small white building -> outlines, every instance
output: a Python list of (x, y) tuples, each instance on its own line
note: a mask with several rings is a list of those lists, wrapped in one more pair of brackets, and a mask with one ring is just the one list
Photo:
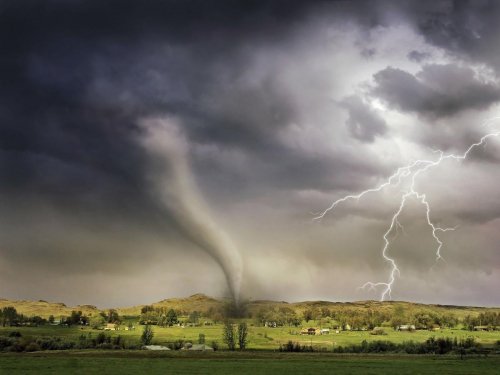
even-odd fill
[(159, 351), (170, 351), (171, 349), (165, 346), (159, 345), (148, 345), (141, 347), (146, 350)]
[(107, 323), (105, 327), (104, 326), (104, 330), (110, 331), (111, 330), (118, 330), (118, 325), (113, 323)]
[(398, 326), (398, 331), (414, 331), (415, 329), (415, 325), (411, 325), (407, 324), (408, 325), (402, 325)]

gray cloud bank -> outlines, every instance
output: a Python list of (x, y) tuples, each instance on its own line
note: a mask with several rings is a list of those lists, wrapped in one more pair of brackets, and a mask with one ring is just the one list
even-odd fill
[(384, 100), (391, 106), (399, 110), (411, 112), (430, 117), (442, 117), (454, 115), (461, 111), (472, 109), (480, 110), (485, 109), (500, 100), (500, 87), (495, 83), (485, 82), (477, 78), (475, 73), (472, 69), (451, 64), (443, 65), (424, 65), (421, 71), (414, 75), (400, 69), (389, 67), (375, 74), (374, 78), (376, 86), (373, 90), (374, 95)]
[[(244, 296), (257, 298), (350, 300), (379, 297), (356, 289), (368, 279), (384, 281), (388, 268), (380, 256), (381, 238), (396, 202), (397, 188), (340, 207), (320, 224), (311, 224), (311, 212), (323, 209), (339, 196), (369, 188), (415, 157), (433, 157), (432, 148), (459, 151), (490, 128), (479, 126), (485, 118), (498, 116), (500, 51), (497, 45), (499, 4), (493, 1), (453, 1), (423, 2), (237, 1), (55, 1), (0, 1), (0, 211), (0, 296), (12, 298), (61, 299), (69, 303), (132, 304), (200, 291), (225, 296), (237, 261), (222, 262), (200, 249), (199, 231), (191, 233), (175, 211), (175, 200), (190, 196), (190, 188), (179, 186), (179, 175), (168, 171), (184, 165), (163, 147), (156, 133), (148, 139), (159, 147), (144, 147), (144, 123), (151, 119), (176, 119), (182, 137), (169, 139), (170, 145), (182, 147), (197, 189), (195, 195), (218, 228), (234, 241), (246, 271), (241, 283)], [(493, 288), (500, 280), (497, 233), (500, 204), (496, 191), (498, 144), (494, 139), (463, 163), (449, 163), (418, 181), (433, 206), (433, 219), (445, 226), (460, 225), (460, 230), (445, 236), (444, 255), (447, 261), (438, 272), (429, 271), (433, 258), (428, 228), (421, 225), (421, 207), (411, 206), (405, 216), (406, 233), (390, 250), (402, 264), (402, 274), (393, 297), (428, 302), (499, 305), (500, 297)], [(168, 194), (158, 195), (159, 183)]]

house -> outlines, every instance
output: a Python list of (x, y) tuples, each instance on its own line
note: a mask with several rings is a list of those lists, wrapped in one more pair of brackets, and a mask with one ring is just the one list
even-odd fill
[(326, 328), (320, 330), (320, 334), (325, 335), (323, 334), (328, 334), (330, 333), (330, 329)]
[(320, 330), (316, 328), (311, 327), (309, 328), (305, 328), (301, 330), (300, 334), (303, 335), (313, 335), (320, 334)]
[(488, 326), (474, 326), (474, 331), (487, 331), (491, 328)]
[(414, 331), (415, 329), (415, 325), (410, 325), (406, 324), (408, 325), (401, 325), (397, 327), (397, 330), (400, 331)]
[(265, 327), (276, 328), (278, 326), (277, 322), (273, 321), (266, 321), (264, 324)]
[(118, 325), (114, 323), (107, 323), (105, 327), (104, 326), (104, 330), (110, 331), (113, 330), (118, 330)]

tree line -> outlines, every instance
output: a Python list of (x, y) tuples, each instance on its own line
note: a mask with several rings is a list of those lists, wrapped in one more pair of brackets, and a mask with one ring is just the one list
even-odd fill
[(29, 317), (22, 314), (19, 314), (15, 308), (11, 306), (8, 306), (0, 309), (0, 322), (2, 327), (9, 326), (18, 326), (22, 325), (37, 326), (42, 325), (47, 323), (47, 320), (39, 316), (31, 316)]

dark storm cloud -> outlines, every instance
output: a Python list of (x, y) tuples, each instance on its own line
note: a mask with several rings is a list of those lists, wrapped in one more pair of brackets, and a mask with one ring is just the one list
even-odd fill
[[(280, 141), (278, 133), (296, 119), (293, 102), (276, 82), (271, 71), (257, 86), (240, 81), (256, 49), (286, 41), (291, 31), (308, 16), (310, 8), (324, 2), (252, 1), (243, 3), (235, 1), (148, 1), (139, 3), (134, 1), (36, 1), (2, 2), (0, 17), (0, 125), (2, 200), (11, 203), (3, 207), (2, 228), (21, 228), (34, 241), (42, 236), (48, 242), (35, 246), (21, 239), (18, 231), (3, 231), (2, 259), (39, 263), (42, 258), (61, 272), (74, 269), (65, 262), (50, 261), (67, 251), (71, 254), (82, 254), (86, 246), (93, 247), (86, 258), (87, 268), (116, 270), (120, 267), (107, 267), (115, 256), (130, 257), (141, 245), (129, 246), (125, 236), (112, 236), (114, 226), (141, 239), (144, 232), (153, 233), (175, 244), (179, 239), (174, 235), (175, 221), (171, 213), (159, 208), (144, 177), (149, 155), (136, 142), (142, 130), (136, 126), (140, 118), (170, 115), (178, 117), (189, 140), (197, 144), (212, 144), (221, 149), (238, 149), (254, 162), (242, 166), (249, 175), (254, 171), (274, 189), (319, 185), (327, 189), (334, 184), (333, 179), (316, 178), (328, 175), (334, 165), (318, 156), (304, 156)], [(367, 169), (378, 174), (377, 168), (352, 161), (342, 167), (351, 178), (336, 185), (350, 187), (364, 179)], [(43, 213), (52, 219), (47, 226), (38, 226), (30, 217), (43, 221)], [(75, 217), (76, 225), (64, 226), (66, 216)], [(231, 195), (238, 182), (223, 186)], [(94, 233), (94, 241), (85, 242), (78, 240)], [(144, 239), (145, 254), (153, 254)], [(100, 251), (108, 254), (98, 260), (94, 258)], [(205, 160), (194, 160), (202, 168)], [(30, 258), (29, 251), (39, 255)]]
[(497, 20), (500, 9), (500, 3), (496, 1), (471, 1), (456, 0), (436, 2), (440, 4), (432, 8), (422, 2), (416, 7), (422, 7), (416, 12), (408, 13), (409, 17), (413, 19), (422, 34), (428, 42), (444, 49), (453, 54), (464, 57), (476, 62), (488, 64), (498, 72), (500, 71), (500, 55), (497, 40), (500, 30), (500, 25)]
[[(2, 80), (0, 112), (0, 147), (8, 152), (4, 154), (5, 176), (14, 189), (30, 188), (51, 195), (56, 190), (78, 191), (81, 185), (77, 178), (56, 168), (46, 172), (46, 164), (36, 162), (43, 155), (95, 175), (93, 191), (105, 188), (98, 176), (106, 175), (107, 183), (130, 187), (129, 192), (122, 188), (123, 194), (115, 194), (111, 202), (130, 196), (141, 206), (147, 198), (133, 188), (139, 185), (145, 156), (135, 143), (137, 119), (144, 116), (172, 114), (182, 117), (187, 135), (196, 142), (220, 144), (224, 147), (237, 147), (257, 156), (277, 161), (282, 160), (293, 165), (285, 179), (291, 181), (297, 173), (318, 170), (321, 177), (329, 162), (316, 159), (310, 163), (323, 164), (312, 169), (293, 151), (276, 139), (275, 133), (295, 120), (294, 104), (269, 75), (259, 87), (235, 83), (244, 72), (255, 47), (284, 41), (294, 27), (308, 17), (310, 8), (325, 6), (325, 2), (255, 1), (245, 2), (219, 1), (212, 5), (202, 1), (149, 1), (140, 4), (132, 1), (89, 2), (30, 1), (3, 3), (0, 28)], [(377, 23), (374, 18), (361, 13), (355, 17), (366, 23)], [(352, 6), (341, 3), (334, 10), (352, 12)], [(40, 187), (40, 174), (47, 176)], [(100, 199), (100, 204), (109, 205), (108, 200)]]
[(483, 80), (470, 68), (450, 64), (444, 65), (430, 64), (423, 66), (421, 71), (414, 75), (398, 68), (388, 67), (374, 75), (375, 86), (372, 91), (374, 95), (384, 100), (393, 108), (406, 112), (412, 112), (425, 116), (435, 118), (451, 116), (463, 111), (471, 109), (481, 110), (486, 109), (494, 103), (500, 101), (500, 86)]
[[(484, 9), (471, 3), (471, 15), (459, 4), (448, 2), (334, 1), (204, 1), (200, 0), (140, 1), (0, 1), (0, 251), (0, 271), (7, 269), (13, 276), (22, 268), (27, 278), (47, 272), (68, 281), (73, 274), (82, 275), (82, 290), (90, 296), (104, 284), (110, 285), (122, 273), (168, 281), (154, 289), (161, 294), (167, 289), (185, 293), (178, 276), (192, 278), (190, 286), (199, 287), (198, 275), (218, 271), (210, 262), (179, 229), (179, 220), (171, 210), (161, 208), (147, 175), (159, 157), (138, 142), (145, 134), (140, 121), (174, 119), (186, 140), (186, 173), (194, 172), (194, 179), (207, 203), (233, 231), (236, 246), (240, 244), (237, 227), (244, 227), (248, 261), (258, 245), (263, 257), (251, 259), (262, 267), (252, 271), (269, 286), (269, 273), (265, 272), (267, 256), (274, 255), (277, 264), (295, 252), (307, 263), (309, 259), (319, 268), (333, 263), (347, 275), (356, 269), (357, 257), (371, 242), (380, 240), (379, 208), (360, 204), (367, 214), (344, 213), (367, 218), (366, 231), (373, 234), (364, 243), (352, 246), (352, 222), (332, 236), (302, 238), (303, 223), (297, 224), (295, 216), (305, 217), (315, 204), (321, 205), (333, 195), (359, 191), (387, 176), (400, 161), (396, 142), (386, 136), (396, 130), (388, 119), (351, 91), (376, 70), (388, 65), (386, 44), (373, 45), (396, 25), (413, 26), (431, 44), (445, 49), (452, 56), (495, 65), (498, 53), (483, 46), (494, 46), (497, 25)], [(376, 73), (373, 93), (398, 110), (441, 119), (471, 109), (482, 109), (499, 100), (498, 87), (477, 77), (472, 70), (454, 65), (425, 65), (416, 76), (395, 67)], [(408, 45), (401, 54), (418, 63), (433, 61), (420, 48)], [(169, 265), (166, 279), (147, 274), (152, 263)], [(155, 170), (154, 178), (172, 190), (172, 176)], [(342, 250), (327, 261), (332, 243), (336, 242), (343, 231)], [(461, 26), (462, 19), (472, 20), (484, 16), (487, 22), (481, 27)], [(276, 285), (290, 269), (297, 269), (294, 259), (275, 276)], [(135, 285), (136, 294), (123, 290), (129, 300), (145, 291)], [(175, 205), (174, 195), (165, 197), (164, 207)], [(108, 275), (91, 283), (84, 275)], [(176, 269), (175, 257), (184, 258), (183, 268)], [(26, 291), (38, 280), (31, 278), (23, 284)], [(278, 222), (284, 229), (278, 233), (269, 229)], [(476, 47), (469, 34), (475, 37), (483, 47)], [(255, 282), (244, 279), (250, 291)], [(94, 297), (106, 305), (106, 296)], [(323, 290), (332, 289), (329, 281)]]
[[(197, 108), (198, 95), (214, 84), (212, 65), (221, 62), (240, 64), (232, 56), (237, 41), (250, 31), (253, 38), (279, 36), (281, 30), (288, 28), (287, 22), (301, 17), (303, 5), (283, 6), (283, 2), (249, 2), (244, 5), (229, 1), (215, 5), (200, 1), (148, 1), (144, 3), (116, 1), (107, 2), (53, 1), (45, 2), (29, 1), (25, 2), (3, 2), (0, 27), (1, 63), (0, 146), (3, 150), (4, 178), (13, 189), (32, 189), (39, 193), (56, 194), (61, 190), (73, 191), (76, 201), (82, 188), (80, 179), (75, 174), (86, 173), (85, 181), (94, 180), (93, 192), (107, 189), (100, 176), (105, 176), (108, 184), (131, 188), (121, 188), (123, 195), (114, 196), (117, 200), (133, 195), (142, 204), (143, 195), (132, 187), (138, 187), (144, 160), (141, 150), (137, 148), (135, 123), (141, 116), (162, 113), (173, 113), (185, 116), (188, 124), (193, 124), (191, 133), (197, 138), (243, 144), (236, 137), (257, 145), (263, 131), (254, 130), (254, 124), (265, 124), (266, 113), (242, 123), (230, 108), (225, 114), (219, 109)], [(239, 94), (240, 99), (259, 107), (269, 106), (269, 116), (276, 116), (273, 107), (282, 112), (289, 110), (286, 104), (272, 94), (264, 101), (254, 92)], [(43, 157), (72, 167), (53, 167), (42, 161)], [(207, 117), (202, 130), (196, 120)], [(108, 205), (109, 201), (102, 199), (100, 203)]]
[(347, 126), (351, 135), (358, 140), (365, 142), (373, 142), (376, 136), (383, 136), (387, 131), (387, 126), (384, 120), (365, 102), (357, 96), (352, 96), (344, 99), (340, 104), (347, 109), (349, 116), (346, 122), (346, 126)]

